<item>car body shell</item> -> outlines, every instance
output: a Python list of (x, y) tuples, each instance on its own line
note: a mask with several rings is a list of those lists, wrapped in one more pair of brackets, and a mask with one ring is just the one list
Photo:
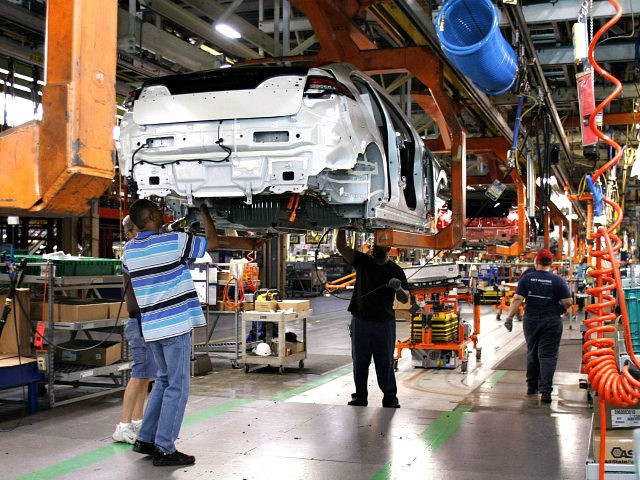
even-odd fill
[(177, 214), (183, 214), (199, 200), (204, 200), (212, 209), (216, 222), (223, 226), (276, 231), (301, 230), (329, 227), (354, 227), (368, 229), (392, 227), (406, 230), (428, 232), (436, 201), (436, 185), (446, 186), (446, 177), (418, 134), (392, 100), (375, 81), (349, 64), (340, 63), (317, 67), (247, 66), (152, 79), (137, 92), (121, 122), (118, 149), (120, 170), (135, 184), (139, 196), (164, 198)]

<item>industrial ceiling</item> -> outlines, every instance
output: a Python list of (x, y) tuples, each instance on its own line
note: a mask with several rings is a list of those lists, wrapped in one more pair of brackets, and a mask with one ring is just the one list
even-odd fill
[[(446, 59), (437, 40), (435, 19), (443, 1), (416, 0), (119, 0), (117, 92), (121, 101), (147, 78), (168, 74), (210, 69), (243, 62), (321, 60), (350, 61), (374, 76), (401, 104), (431, 148), (446, 157), (446, 149), (438, 149), (443, 124), (424, 108), (423, 93), (436, 90), (450, 99), (466, 138), (504, 138), (511, 143), (519, 95), (523, 94), (548, 108), (558, 162), (553, 169), (561, 188), (566, 185), (574, 193), (584, 190), (584, 176), (606, 162), (608, 152), (603, 142), (597, 157), (584, 155), (580, 131), (580, 117), (576, 79), (579, 68), (574, 62), (571, 28), (583, 10), (589, 6), (588, 25), (594, 33), (615, 14), (610, 1), (549, 0), (494, 1), (500, 12), (500, 28), (505, 38), (520, 51), (526, 64), (526, 80), (516, 92), (488, 95), (480, 91)], [(619, 0), (623, 15), (595, 48), (595, 56), (601, 66), (622, 81), (622, 94), (609, 105), (604, 113), (604, 130), (622, 145), (637, 148), (639, 135), (634, 114), (640, 105), (640, 38), (638, 34), (640, 1)], [(3, 92), (33, 98), (34, 77), (43, 78), (46, 3), (42, 0), (0, 0), (0, 72), (6, 72), (12, 62), (17, 73), (14, 90), (4, 87)], [(413, 72), (381, 69), (368, 70), (332, 39), (339, 39), (343, 29), (362, 50), (429, 49), (441, 60), (444, 70), (441, 85), (422, 85)], [(640, 205), (637, 180), (629, 179), (623, 188), (627, 206)], [(597, 104), (611, 93), (612, 85), (596, 75), (595, 95)], [(224, 22), (236, 29), (242, 38), (232, 39), (218, 32), (213, 26)], [(491, 155), (470, 156), (467, 168), (473, 168), (475, 158), (491, 163)], [(636, 208), (627, 208), (624, 215), (637, 222)], [(498, 179), (504, 170), (489, 167), (490, 175)], [(524, 117), (520, 134), (526, 137), (529, 127)], [(7, 74), (0, 73), (0, 80), (7, 80)], [(94, 28), (99, 28), (100, 20), (96, 18)]]

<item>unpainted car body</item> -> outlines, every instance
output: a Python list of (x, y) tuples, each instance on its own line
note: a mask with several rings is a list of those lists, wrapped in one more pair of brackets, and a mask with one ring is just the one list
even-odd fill
[(436, 181), (443, 187), (448, 181), (417, 133), (391, 99), (375, 81), (349, 64), (340, 63), (317, 67), (285, 66), (246, 66), (154, 79), (145, 83), (128, 104), (129, 109), (121, 121), (118, 149), (120, 170), (133, 181), (141, 197), (163, 197), (179, 216), (201, 199), (209, 205), (218, 226), (268, 231), (287, 231), (342, 227), (366, 229), (393, 227), (413, 231), (428, 231), (430, 216), (436, 209)]

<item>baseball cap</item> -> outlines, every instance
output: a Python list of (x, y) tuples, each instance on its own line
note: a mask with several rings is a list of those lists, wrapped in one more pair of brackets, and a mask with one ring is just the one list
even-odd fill
[(535, 258), (535, 263), (544, 264), (550, 265), (553, 261), (553, 255), (551, 251), (547, 249), (543, 248), (543, 249), (539, 250)]

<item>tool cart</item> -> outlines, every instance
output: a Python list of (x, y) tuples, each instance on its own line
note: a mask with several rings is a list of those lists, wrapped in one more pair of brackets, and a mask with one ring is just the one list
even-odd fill
[[(258, 340), (251, 342), (246, 342), (246, 346), (243, 352), (243, 360), (245, 367), (245, 372), (250, 372), (251, 365), (278, 366), (281, 374), (285, 372), (285, 367), (297, 364), (299, 368), (303, 368), (307, 353), (307, 320), (313, 311), (309, 309), (298, 311), (284, 310), (271, 312), (261, 311), (245, 311), (242, 315), (242, 338), (247, 338), (253, 322), (261, 322), (265, 324), (266, 335), (263, 341), (270, 345), (271, 354), (262, 356), (252, 350), (263, 340)], [(287, 329), (291, 331), (295, 329), (301, 331), (302, 339), (297, 338), (297, 342), (286, 341)], [(277, 332), (278, 341), (274, 341), (276, 337)]]

